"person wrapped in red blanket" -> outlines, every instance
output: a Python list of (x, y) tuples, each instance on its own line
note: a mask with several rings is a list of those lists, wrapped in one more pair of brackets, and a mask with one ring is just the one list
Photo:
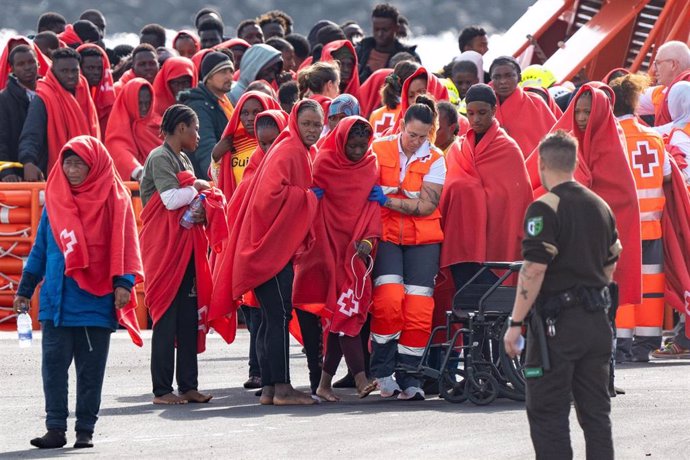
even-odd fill
[(88, 43), (79, 46), (76, 51), (80, 53), (82, 59), (81, 66), (81, 72), (86, 77), (91, 95), (98, 114), (101, 133), (104, 134), (107, 127), (107, 123), (115, 100), (115, 94), (114, 85), (111, 67), (107, 54), (99, 45)]
[(180, 56), (191, 59), (201, 48), (200, 41), (196, 34), (189, 30), (180, 30), (175, 36), (172, 41), (172, 47), (177, 51)]
[[(409, 78), (405, 79), (402, 85), (400, 104), (400, 110), (394, 123), (393, 128), (388, 134), (394, 134), (400, 132), (403, 117), (409, 107), (415, 103), (417, 96), (425, 94), (430, 95), (433, 100), (437, 103), (449, 99), (448, 91), (444, 84), (434, 75), (423, 67), (419, 67)], [(434, 126), (429, 137), (429, 141), (433, 144), (435, 140), (436, 125)]]
[(164, 62), (156, 76), (153, 85), (155, 98), (154, 111), (161, 117), (166, 109), (175, 103), (177, 97), (180, 92), (197, 86), (199, 74), (194, 64), (190, 59), (182, 57), (171, 57)]
[[(475, 84), (466, 93), (467, 115), (472, 127), (463, 139), (460, 152), (451, 151), (447, 157), (448, 171), (440, 206), (445, 237), (441, 252), (441, 268), (450, 267), (457, 291), (479, 270), (479, 263), (490, 261), (512, 261), (520, 259), (522, 235), (522, 223), (525, 211), (533, 199), (532, 190), (521, 152), (517, 144), (500, 126), (495, 117), (497, 99), (493, 90), (486, 84)], [(491, 282), (495, 280), (491, 273), (484, 273), (491, 278), (477, 282)]]
[(111, 153), (117, 170), (121, 177), (125, 180), (140, 180), (143, 173), (143, 165), (150, 152), (161, 144), (160, 131), (161, 119), (153, 112), (153, 103), (154, 99), (152, 86), (145, 79), (137, 77), (127, 83), (117, 97), (110, 115), (111, 122), (105, 130), (105, 144)]
[(509, 56), (503, 56), (494, 60), (490, 68), (490, 72), (493, 87), (499, 100), (496, 110), (496, 118), (503, 129), (518, 143), (525, 158), (536, 148), (540, 140), (546, 135), (557, 120), (552, 112), (544, 101), (538, 94), (526, 91), (517, 86), (521, 79), (521, 68), (515, 59)]
[(321, 60), (327, 62), (335, 62), (338, 64), (340, 76), (340, 94), (349, 94), (356, 98), (359, 98), (360, 83), (358, 71), (358, 65), (357, 56), (353, 44), (348, 40), (336, 40), (325, 45), (322, 51)]
[(257, 147), (257, 141), (254, 129), (254, 122), (258, 114), (263, 111), (280, 109), (279, 103), (274, 99), (259, 91), (248, 91), (242, 95), (235, 106), (233, 113), (222, 135), (220, 140), (212, 150), (212, 160), (209, 175), (228, 199), (232, 196), (237, 186), (242, 180), (244, 171), (248, 164), (251, 156)]
[[(164, 113), (161, 128), (166, 140), (163, 145), (151, 152), (146, 161), (140, 189), (143, 206), (141, 240), (144, 266), (147, 276), (145, 287), (146, 302), (153, 321), (151, 368), (155, 404), (178, 404), (188, 402), (208, 402), (212, 397), (198, 392), (197, 354), (205, 350), (206, 319), (212, 293), (212, 280), (207, 256), (209, 245), (217, 251), (228, 233), (224, 212), (225, 201), (218, 189), (210, 189), (209, 183), (194, 178), (192, 164), (183, 151), (194, 151), (198, 143), (198, 120), (193, 110), (186, 106), (175, 104)], [(176, 348), (177, 347), (176, 373), (179, 395), (174, 395), (172, 384)], [(201, 201), (204, 205), (193, 210), (187, 206)], [(206, 199), (196, 198), (201, 191)]]
[(153, 85), (156, 76), (159, 71), (159, 66), (156, 49), (148, 43), (143, 43), (134, 48), (131, 54), (131, 68), (123, 73), (114, 85), (116, 97), (120, 93), (125, 84), (137, 77), (143, 78)]
[[(628, 162), (622, 132), (616, 122), (612, 109), (612, 102), (606, 92), (586, 83), (581, 87), (563, 116), (551, 131), (564, 130), (572, 133), (578, 140), (578, 166), (575, 172), (576, 180), (589, 188), (608, 203), (615, 215), (623, 250), (614, 277), (619, 286), (619, 300), (621, 304), (626, 303), (637, 304), (641, 303), (641, 239), (640, 216), (636, 187)], [(538, 151), (535, 150), (525, 161), (535, 195), (539, 196), (544, 193), (538, 171)], [(613, 94), (609, 87), (608, 91)]]
[(64, 446), (68, 411), (68, 369), (74, 359), (77, 378), (77, 447), (92, 447), (92, 437), (98, 414), (111, 334), (119, 323), (127, 328), (134, 343), (139, 346), (143, 344), (135, 314), (136, 296), (131, 294), (134, 285), (142, 281), (143, 273), (135, 219), (129, 192), (115, 171), (110, 155), (98, 139), (88, 136), (79, 136), (70, 140), (63, 148), (58, 159), (58, 166), (51, 171), (46, 187), (46, 203), (32, 250), (24, 270), (14, 303), (17, 310), (29, 309), (29, 300), (38, 284), (42, 281), (39, 317), (43, 334), (42, 354), (47, 434), (30, 442), (40, 448)]
[(654, 358), (690, 358), (690, 322), (688, 318), (690, 314), (690, 226), (687, 219), (690, 214), (690, 198), (686, 189), (684, 177), (675, 161), (671, 157), (672, 175), (671, 181), (664, 184), (664, 195), (666, 199), (662, 220), (662, 228), (664, 251), (665, 301), (686, 318), (685, 325), (665, 347), (651, 353)]
[(8, 80), (11, 69), (9, 59), (11, 51), (18, 45), (26, 45), (32, 48), (36, 56), (38, 64), (38, 76), (45, 76), (50, 68), (51, 62), (49, 58), (42, 53), (38, 46), (23, 36), (14, 36), (8, 40), (0, 56), (0, 90), (4, 89), (7, 85)]
[[(267, 152), (282, 132), (287, 127), (288, 119), (288, 114), (280, 110), (266, 110), (255, 117), (254, 128), (258, 144), (245, 169), (242, 179), (232, 196), (228, 201), (227, 212), (227, 221), (230, 228), (235, 225), (236, 217), (251, 179), (259, 169)], [(243, 294), (240, 304), (250, 336), (249, 361), (249, 376), (243, 387), (250, 388), (261, 388), (261, 373), (256, 348), (256, 339), (261, 321), (261, 314), (258, 301), (253, 292)], [(213, 327), (223, 338), (228, 343), (232, 343), (235, 338), (237, 326), (237, 317), (234, 309), (219, 311), (212, 304), (209, 314), (209, 327)], [(217, 289), (214, 295), (217, 304), (232, 305), (233, 300), (228, 289)], [(222, 270), (214, 269), (214, 285), (217, 277), (221, 277)]]
[(227, 299), (235, 300), (253, 289), (261, 305), (262, 321), (257, 342), (263, 388), (260, 403), (265, 404), (310, 404), (315, 401), (309, 396), (294, 389), (290, 383), (288, 355), (288, 324), (292, 316), (293, 258), (308, 248), (313, 239), (311, 228), (317, 210), (318, 200), (324, 191), (317, 188), (310, 189), (312, 182), (312, 148), (318, 139), (323, 127), (323, 112), (317, 102), (307, 99), (295, 105), (290, 116), (289, 127), (270, 149), (259, 170), (251, 179), (235, 217), (235, 221), (225, 248), (216, 264), (216, 282), (230, 289), (230, 296), (225, 294), (212, 298), (213, 319), (226, 316), (236, 308), (236, 303)]
[(336, 401), (340, 398), (332, 391), (331, 383), (343, 354), (356, 383), (358, 394), (363, 398), (376, 387), (367, 381), (361, 340), (359, 335), (367, 316), (372, 297), (370, 271), (374, 262), (369, 256), (381, 232), (380, 206), (368, 200), (369, 193), (378, 180), (377, 159), (369, 148), (373, 137), (373, 128), (363, 117), (351, 116), (343, 119), (325, 139), (317, 155), (314, 165), (314, 185), (324, 190), (324, 197), (321, 201), (313, 226), (315, 241), (310, 250), (300, 255), (295, 264), (295, 278), (293, 300), (295, 304), (321, 304), (324, 308), (323, 315), (330, 319), (330, 330), (327, 341), (327, 350), (320, 381), (316, 394), (327, 401)]
[(30, 103), (26, 121), (20, 138), (18, 158), (24, 165), (24, 180), (29, 181), (42, 180), (51, 170), (65, 144), (71, 139), (80, 135), (89, 135), (100, 139), (101, 133), (96, 109), (90, 94), (87, 81), (79, 72), (80, 55), (70, 48), (60, 48), (53, 53), (53, 64), (46, 76), (38, 81), (36, 87), (36, 96)]

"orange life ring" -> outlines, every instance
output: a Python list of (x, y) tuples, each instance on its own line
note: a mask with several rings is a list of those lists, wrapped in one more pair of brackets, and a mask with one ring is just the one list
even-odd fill
[(8, 208), (4, 206), (0, 206), (0, 223), (5, 224), (31, 224), (31, 209), (27, 207)]

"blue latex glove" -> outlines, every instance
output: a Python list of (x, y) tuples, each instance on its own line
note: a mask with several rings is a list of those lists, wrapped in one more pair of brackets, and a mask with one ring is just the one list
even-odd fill
[(380, 185), (374, 185), (372, 189), (368, 198), (369, 201), (373, 201), (378, 202), (381, 206), (385, 206), (389, 199), (384, 193)]
[(318, 187), (313, 187), (309, 189), (316, 195), (316, 196), (319, 201), (323, 196), (324, 194), (324, 190)]

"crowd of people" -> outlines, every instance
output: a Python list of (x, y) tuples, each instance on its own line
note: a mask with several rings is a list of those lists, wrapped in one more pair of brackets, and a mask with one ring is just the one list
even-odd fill
[[(525, 230), (522, 222), (529, 204), (548, 190), (538, 167), (538, 145), (546, 135), (563, 129), (578, 141), (576, 180), (602, 197), (614, 213), (623, 250), (614, 276), (620, 288), (616, 356), (618, 363), (659, 358), (690, 358), (690, 341), (683, 327), (688, 270), (690, 155), (690, 48), (683, 42), (669, 42), (658, 48), (650, 76), (615, 68), (601, 81), (556, 82), (551, 72), (538, 64), (523, 69), (515, 58), (503, 55), (484, 67), (488, 39), (482, 27), (466, 27), (459, 36), (459, 54), (442, 69), (427, 69), (408, 39), (408, 21), (389, 3), (373, 7), (370, 36), (355, 22), (318, 21), (306, 37), (294, 31), (292, 18), (280, 10), (242, 21), (230, 39), (219, 11), (205, 7), (195, 16), (195, 30), (179, 30), (168, 48), (165, 28), (153, 23), (140, 30), (140, 45), (105, 47), (106, 19), (98, 10), (87, 10), (73, 24), (57, 13), (41, 14), (35, 36), (10, 38), (0, 60), (0, 161), (21, 164), (0, 171), (2, 182), (47, 181), (45, 211), (14, 302), (17, 309), (25, 308), (41, 280), (39, 319), (43, 330), (43, 374), (48, 433), (31, 441), (37, 447), (61, 447), (66, 444), (67, 372), (73, 357), (77, 367), (77, 447), (91, 447), (111, 334), (121, 323), (141, 345), (134, 316), (135, 286), (142, 282), (152, 323), (151, 377), (155, 404), (207, 403), (212, 397), (199, 392), (197, 354), (204, 350), (206, 333), (212, 328), (230, 344), (235, 338), (240, 311), (250, 335), (248, 387), (256, 389), (261, 404), (289, 405), (339, 400), (335, 387), (354, 387), (361, 398), (377, 390), (382, 397), (421, 401), (434, 387), (398, 368), (418, 365), (433, 326), (442, 321), (452, 293), (468, 282), (492, 283), (497, 277), (490, 270), (476, 277), (483, 262), (520, 260), (524, 232), (539, 233), (542, 223)], [(288, 351), (291, 333), (305, 346), (311, 391), (303, 393), (292, 386)], [(665, 302), (680, 310), (680, 326), (672, 338), (662, 343)], [(139, 236), (125, 181), (138, 181), (143, 208)], [(333, 383), (342, 356), (349, 374)]]

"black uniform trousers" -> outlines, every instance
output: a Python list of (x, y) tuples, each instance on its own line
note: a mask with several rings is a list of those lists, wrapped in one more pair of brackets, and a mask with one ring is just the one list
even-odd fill
[(175, 373), (179, 394), (198, 389), (197, 339), (198, 333), (198, 314), (197, 297), (195, 285), (195, 275), (194, 258), (192, 254), (176, 296), (168, 309), (153, 327), (152, 338), (151, 370), (154, 396), (160, 397), (173, 392), (173, 375)]
[[(612, 346), (612, 333), (610, 323), (605, 311), (589, 312), (579, 305), (561, 310), (555, 325), (556, 333), (554, 337), (547, 337), (551, 369), (544, 372), (543, 377), (526, 379), (526, 403), (531, 435), (537, 459), (571, 459), (573, 455), (570, 439), (569, 418), (571, 400), (574, 400), (579, 423), (584, 431), (587, 459), (614, 459), (610, 413), (611, 407), (608, 389), (609, 377), (609, 363)], [(527, 344), (526, 367), (541, 367), (541, 358), (539, 344), (535, 333), (529, 333)], [(530, 330), (534, 332), (537, 319), (534, 315), (530, 321)]]
[(293, 262), (289, 262), (277, 275), (255, 288), (254, 292), (261, 306), (261, 323), (257, 333), (256, 348), (260, 367), (263, 386), (272, 386), (276, 384), (290, 384), (289, 361), (289, 324), (292, 318), (292, 289), (294, 277)]

